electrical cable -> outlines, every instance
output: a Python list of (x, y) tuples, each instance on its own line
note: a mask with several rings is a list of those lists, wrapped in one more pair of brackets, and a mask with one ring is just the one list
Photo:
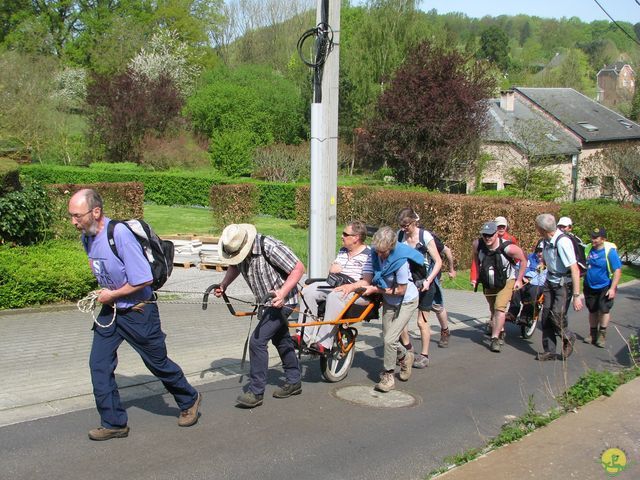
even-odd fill
[[(297, 42), (297, 50), (300, 57), (304, 64), (313, 69), (314, 103), (321, 103), (322, 99), (322, 86), (323, 67), (329, 54), (333, 48), (334, 31), (328, 23), (329, 0), (323, 0), (321, 7), (321, 22), (315, 27), (304, 32)], [(314, 40), (314, 50), (311, 59), (307, 59), (303, 53), (303, 48), (306, 41), (313, 36)]]
[[(610, 19), (614, 24), (619, 29), (629, 38), (635, 43), (640, 46), (640, 42), (626, 31), (604, 8), (598, 1), (599, 0), (594, 0), (594, 1), (600, 8)], [(636, 3), (638, 3), (638, 0), (636, 0)]]

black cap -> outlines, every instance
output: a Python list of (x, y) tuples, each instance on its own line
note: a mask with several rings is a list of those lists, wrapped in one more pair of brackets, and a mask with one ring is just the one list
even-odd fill
[(595, 238), (599, 237), (606, 238), (606, 232), (605, 228), (601, 227), (597, 228), (595, 228), (592, 230), (590, 234), (591, 238)]

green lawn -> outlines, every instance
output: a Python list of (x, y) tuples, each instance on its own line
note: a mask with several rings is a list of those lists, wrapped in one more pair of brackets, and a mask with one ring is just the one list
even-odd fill
[[(150, 224), (159, 235), (184, 234), (209, 235), (217, 236), (222, 232), (213, 226), (213, 217), (210, 209), (182, 207), (174, 207), (146, 204), (144, 208), (144, 218)], [(291, 248), (306, 266), (308, 258), (308, 230), (297, 227), (293, 221), (264, 216), (257, 216), (254, 222), (259, 232), (277, 238)], [(341, 245), (338, 232), (337, 237), (337, 246)]]

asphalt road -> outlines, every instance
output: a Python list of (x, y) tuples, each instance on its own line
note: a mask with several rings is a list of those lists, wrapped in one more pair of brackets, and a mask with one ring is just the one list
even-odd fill
[[(426, 370), (415, 370), (411, 379), (396, 386), (416, 397), (416, 405), (403, 408), (371, 408), (345, 402), (334, 395), (335, 390), (349, 385), (373, 385), (381, 366), (381, 348), (357, 352), (355, 361), (347, 379), (335, 385), (322, 381), (317, 360), (304, 361), (302, 395), (282, 400), (271, 398), (271, 392), (282, 379), (281, 370), (272, 368), (264, 405), (252, 410), (236, 409), (234, 400), (247, 380), (237, 377), (198, 386), (204, 395), (201, 421), (191, 429), (177, 427), (178, 411), (169, 395), (150, 396), (127, 403), (131, 429), (130, 438), (91, 443), (85, 432), (98, 424), (94, 408), (0, 428), (0, 477), (4, 479), (241, 479), (280, 480), (290, 478), (323, 479), (420, 479), (443, 463), (443, 458), (482, 445), (497, 433), (508, 417), (522, 415), (531, 396), (540, 411), (555, 405), (553, 395), (560, 393), (589, 368), (618, 368), (629, 363), (626, 348), (614, 325), (627, 337), (640, 328), (637, 312), (640, 284), (621, 289), (613, 313), (614, 321), (609, 330), (607, 350), (577, 342), (575, 354), (566, 362), (535, 362), (534, 355), (540, 348), (540, 330), (529, 340), (519, 339), (516, 327), (509, 325), (507, 343), (500, 354), (490, 353), (481, 329), (470, 327), (454, 331), (449, 349), (436, 348), (437, 335), (433, 336), (432, 365)], [(585, 312), (570, 314), (570, 327), (582, 337), (589, 331)]]

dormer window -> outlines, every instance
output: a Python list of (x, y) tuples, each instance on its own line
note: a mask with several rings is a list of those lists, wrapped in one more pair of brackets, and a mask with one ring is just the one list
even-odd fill
[(587, 122), (578, 122), (578, 126), (579, 125), (583, 128), (589, 132), (595, 132), (599, 130), (599, 128)]

